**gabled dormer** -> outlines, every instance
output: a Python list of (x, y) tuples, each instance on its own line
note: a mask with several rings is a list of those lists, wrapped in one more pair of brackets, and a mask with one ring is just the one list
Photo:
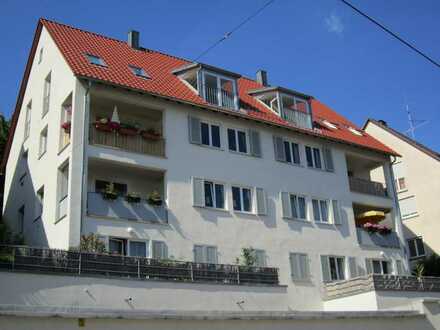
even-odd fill
[(296, 91), (277, 86), (268, 86), (265, 71), (259, 71), (257, 74), (257, 80), (264, 86), (261, 88), (248, 91), (248, 94), (254, 97), (263, 104), (282, 118), (301, 128), (305, 128), (312, 129), (312, 120), (311, 101), (312, 97)]
[(213, 105), (230, 109), (239, 110), (239, 103), (237, 79), (241, 76), (235, 73), (204, 64), (198, 63), (193, 63), (172, 71), (207, 102)]

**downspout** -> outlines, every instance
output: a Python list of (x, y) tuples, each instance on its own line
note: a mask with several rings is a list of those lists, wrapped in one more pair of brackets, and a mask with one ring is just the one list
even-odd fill
[(86, 212), (85, 202), (84, 199), (88, 197), (84, 195), (84, 187), (87, 187), (87, 179), (85, 176), (85, 168), (87, 159), (88, 133), (89, 126), (88, 124), (89, 120), (90, 106), (90, 90), (92, 86), (92, 82), (89, 80), (87, 80), (86, 91), (84, 95), (84, 117), (83, 128), (84, 126), (83, 135), (83, 155), (81, 171), (81, 177), (82, 181), (81, 190), (80, 213), (81, 214), (80, 221), (80, 243), (81, 241), (81, 237), (83, 233), (83, 220), (85, 216)]
[(406, 259), (406, 268), (409, 272), (410, 270), (410, 266), (406, 248), (406, 243), (404, 239), (404, 235), (403, 230), (401, 214), (399, 205), (397, 197), (397, 192), (395, 186), (395, 181), (394, 174), (392, 169), (392, 165), (396, 164), (397, 159), (395, 156), (391, 155), (391, 159), (392, 159), (391, 163), (388, 164), (391, 182), (391, 187), (390, 187), (392, 191), (394, 204), (395, 213), (398, 220), (395, 220), (396, 226), (396, 230), (398, 234), (400, 242), (402, 246), (403, 253)]

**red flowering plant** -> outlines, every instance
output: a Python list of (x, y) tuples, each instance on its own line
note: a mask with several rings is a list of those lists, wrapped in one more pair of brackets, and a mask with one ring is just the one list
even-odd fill
[(61, 128), (63, 128), (66, 133), (70, 133), (71, 127), (71, 122), (69, 121), (64, 122), (61, 126)]
[(376, 232), (383, 235), (386, 235), (391, 233), (391, 229), (387, 226), (368, 222), (363, 225), (363, 229), (370, 233), (374, 233)]

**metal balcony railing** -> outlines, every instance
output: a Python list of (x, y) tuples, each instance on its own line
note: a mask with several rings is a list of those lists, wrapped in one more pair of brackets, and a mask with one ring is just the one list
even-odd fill
[(33, 273), (38, 272), (62, 274), (95, 276), (107, 276), (148, 280), (162, 280), (179, 281), (187, 283), (198, 282), (238, 285), (279, 285), (278, 269), (266, 267), (251, 267), (222, 264), (209, 264), (169, 260), (162, 260), (139, 257), (89, 253), (82, 252), (17, 246), (10, 246), (0, 245), (0, 269)]
[(311, 116), (310, 114), (292, 109), (284, 108), (283, 111), (283, 119), (284, 119), (301, 128), (306, 128), (311, 129), (312, 127), (312, 123)]
[(356, 192), (367, 194), (384, 197), (387, 197), (388, 195), (387, 191), (383, 184), (379, 182), (376, 182), (358, 178), (350, 177), (349, 178), (349, 182), (350, 190)]
[(141, 134), (129, 135), (122, 134), (117, 131), (109, 131), (98, 129), (95, 125), (91, 124), (89, 132), (89, 143), (92, 145), (98, 145), (110, 147), (132, 152), (164, 157), (165, 155), (165, 141), (162, 137), (153, 138), (143, 137)]
[(236, 109), (235, 105), (234, 96), (231, 92), (221, 89), (205, 86), (205, 99), (208, 103), (219, 106), (225, 107), (231, 109)]

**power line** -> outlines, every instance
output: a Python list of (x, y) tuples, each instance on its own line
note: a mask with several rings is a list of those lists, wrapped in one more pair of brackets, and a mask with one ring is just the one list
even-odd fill
[(218, 40), (201, 53), (200, 55), (196, 57), (194, 61), (198, 60), (221, 43), (228, 38), (235, 32), (260, 13), (266, 8), (274, 2), (276, 0), (270, 0), (267, 2), (261, 7), (251, 15), (249, 16), (236, 26), (230, 31), (224, 34), (224, 36)]
[(437, 67), (440, 68), (440, 63), (436, 61), (417, 48), (417, 47), (406, 41), (402, 38), (377, 21), (373, 18), (363, 12), (345, 0), (339, 0), (341, 1), (359, 14), (373, 23), (389, 34), (396, 39), (417, 53), (433, 64)]

